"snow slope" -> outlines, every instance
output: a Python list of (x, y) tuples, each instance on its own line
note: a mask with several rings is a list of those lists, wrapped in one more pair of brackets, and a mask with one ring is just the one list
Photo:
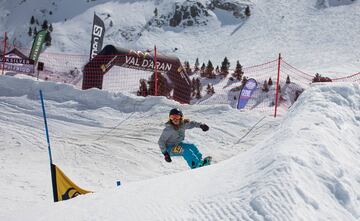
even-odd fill
[[(0, 143), (1, 177), (0, 186), (2, 190), (0, 220), (23, 220), (29, 218), (39, 220), (63, 220), (66, 213), (66, 220), (358, 220), (360, 216), (359, 136), (360, 122), (360, 88), (358, 84), (316, 84), (302, 94), (299, 99), (282, 119), (275, 119), (250, 112), (239, 112), (224, 105), (181, 105), (163, 98), (152, 97), (142, 98), (120, 93), (116, 94), (95, 90), (80, 91), (66, 85), (2, 76), (0, 80), (0, 129), (2, 136)], [(190, 171), (182, 159), (175, 158), (170, 165), (163, 160), (156, 143), (167, 116), (168, 110), (173, 107), (181, 107), (188, 118), (207, 123), (211, 129), (206, 134), (196, 128), (187, 132), (187, 138), (197, 144), (204, 155), (212, 155), (216, 161), (214, 165)], [(96, 192), (65, 201), (53, 204), (52, 197), (47, 147), (38, 92), (40, 88), (44, 91), (54, 162), (80, 187)], [(122, 186), (115, 188), (115, 181), (120, 179)]]

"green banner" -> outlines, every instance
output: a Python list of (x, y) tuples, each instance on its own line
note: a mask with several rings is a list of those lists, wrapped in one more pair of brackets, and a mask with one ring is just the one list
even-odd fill
[(37, 62), (42, 48), (43, 42), (44, 44), (46, 33), (47, 35), (47, 30), (43, 30), (38, 32), (33, 42), (31, 50), (29, 57), (30, 59), (34, 60), (35, 64)]

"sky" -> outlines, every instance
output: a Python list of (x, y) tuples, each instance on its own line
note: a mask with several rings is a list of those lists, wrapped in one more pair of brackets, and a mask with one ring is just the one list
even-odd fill
[[(0, 220), (141, 220), (247, 220), (251, 221), (302, 220), (360, 220), (360, 135), (360, 83), (343, 82), (311, 84), (288, 110), (275, 119), (272, 114), (248, 110), (240, 111), (228, 105), (206, 102), (194, 105), (180, 104), (162, 97), (138, 97), (128, 93), (117, 93), (93, 89), (82, 91), (71, 85), (43, 81), (22, 75), (10, 76), (2, 75), (0, 79), (0, 185)], [(318, 9), (309, 1), (289, 1), (276, 4), (272, 1), (252, 1), (255, 7), (252, 19), (235, 32), (255, 37), (250, 44), (240, 44), (234, 49), (247, 48), (250, 52), (244, 63), (257, 63), (271, 57), (270, 52), (286, 47), (288, 59), (301, 67), (310, 70), (331, 70), (338, 76), (359, 71), (359, 52), (353, 49), (360, 45), (360, 41), (353, 36), (360, 31), (353, 22), (359, 19), (359, 1), (349, 5)], [(182, 157), (173, 157), (172, 163), (165, 162), (157, 143), (170, 109), (179, 107), (190, 120), (206, 123), (211, 128), (207, 133), (197, 128), (186, 131), (187, 141), (195, 143), (203, 155), (213, 157), (213, 165), (193, 170), (189, 169)], [(88, 45), (84, 43), (77, 47), (73, 37), (65, 37), (72, 27), (85, 27), (94, 10), (103, 7), (108, 11), (116, 4), (122, 4), (123, 8), (141, 11), (148, 4), (156, 4), (151, 1), (141, 2), (120, 1), (63, 11), (69, 13), (78, 9), (68, 22), (59, 22), (63, 17), (58, 17), (59, 32), (65, 33), (63, 39), (56, 39), (53, 50), (69, 52), (86, 52)], [(74, 182), (82, 188), (93, 192), (70, 200), (53, 203), (49, 158), (39, 94), (39, 90), (43, 90), (53, 162)], [(169, 44), (168, 50), (176, 45), (170, 42), (180, 39), (194, 47), (181, 52), (191, 57), (198, 56), (199, 47), (196, 39), (213, 32), (202, 28), (203, 35), (197, 35), (188, 30), (178, 33), (167, 30), (146, 33), (143, 38), (135, 42), (130, 42), (128, 46), (145, 47), (155, 39), (161, 45)], [(237, 25), (221, 27), (219, 17), (211, 23), (218, 33), (231, 33)], [(302, 30), (308, 30), (309, 22), (316, 25), (312, 32), (298, 37)], [(285, 13), (283, 20), (286, 26), (278, 26), (283, 19), (273, 14), (279, 10)], [(219, 47), (219, 58), (224, 56), (230, 47)], [(7, 12), (10, 3), (3, 0), (1, 10)], [(79, 43), (89, 36), (82, 34), (85, 28), (79, 31)], [(3, 15), (0, 20), (5, 23), (4, 29), (9, 21)], [(279, 33), (284, 32), (279, 38), (274, 38), (274, 33)], [(210, 41), (211, 37), (203, 39), (204, 43)], [(220, 45), (220, 38), (212, 39)], [(270, 35), (263, 35), (265, 28)], [(352, 40), (343, 42), (343, 37)], [(213, 52), (209, 49), (204, 54)], [(161, 35), (167, 38), (156, 38)]]

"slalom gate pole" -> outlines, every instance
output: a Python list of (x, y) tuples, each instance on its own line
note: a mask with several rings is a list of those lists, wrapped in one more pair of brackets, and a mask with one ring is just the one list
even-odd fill
[(54, 202), (55, 202), (59, 201), (57, 199), (56, 180), (55, 182), (56, 178), (55, 165), (53, 165), (52, 160), (52, 156), (51, 151), (49, 134), (48, 130), (46, 114), (45, 109), (44, 101), (43, 97), (42, 90), (39, 91), (40, 95), (40, 96), (42, 107), (44, 121), (46, 136), (47, 140), (49, 157), (50, 163), (50, 169), (51, 177), (53, 192), (53, 196)]
[(40, 90), (40, 96), (42, 107), (44, 121), (46, 136), (47, 140), (48, 148), (50, 163), (51, 165), (52, 163), (52, 156), (51, 152), (50, 141), (48, 129), (46, 115), (44, 101), (43, 97), (42, 90)]

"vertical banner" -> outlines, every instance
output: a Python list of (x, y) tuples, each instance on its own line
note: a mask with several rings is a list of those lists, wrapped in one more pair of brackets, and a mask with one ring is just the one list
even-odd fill
[(252, 78), (247, 80), (246, 84), (245, 84), (240, 92), (239, 98), (238, 100), (237, 109), (243, 109), (246, 105), (248, 101), (252, 95), (253, 93), (257, 88), (257, 83), (255, 79)]
[(103, 41), (105, 30), (104, 22), (95, 14), (94, 15), (92, 31), (91, 43), (90, 52), (90, 60), (94, 57), (101, 51), (103, 43)]
[(39, 57), (40, 53), (42, 49), (43, 44), (45, 41), (45, 37), (47, 33), (47, 30), (43, 30), (38, 32), (33, 42), (29, 57), (30, 59), (34, 60), (35, 64), (36, 64)]

